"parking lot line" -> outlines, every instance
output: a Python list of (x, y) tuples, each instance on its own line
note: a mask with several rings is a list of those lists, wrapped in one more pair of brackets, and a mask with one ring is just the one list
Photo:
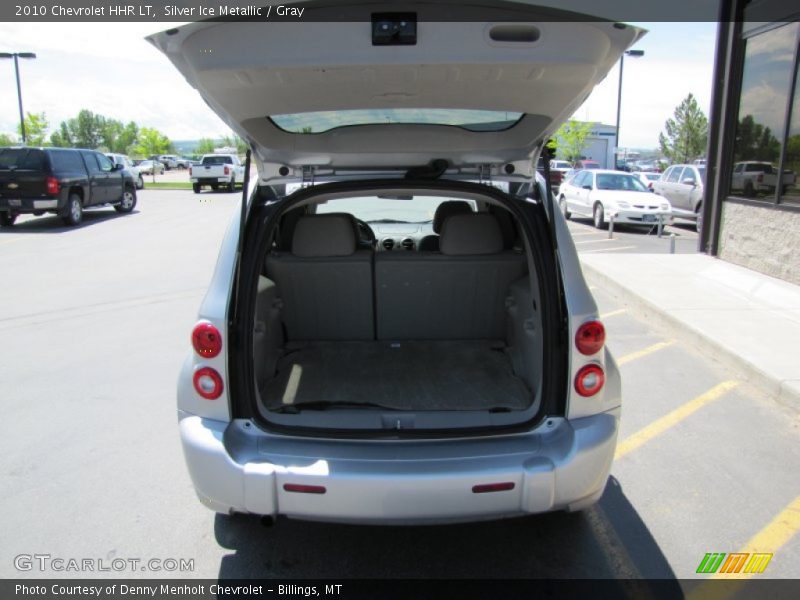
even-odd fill
[[(747, 554), (762, 553), (776, 554), (778, 550), (786, 544), (800, 529), (800, 496), (798, 496), (780, 512), (777, 516), (746, 543), (738, 552)], [(711, 578), (740, 579), (747, 579), (758, 573), (757, 569), (748, 569), (746, 565), (739, 573), (727, 573), (717, 572)], [(762, 562), (762, 567), (768, 566)]]
[(600, 314), (600, 319), (604, 319), (622, 314), (626, 313), (627, 309), (623, 308), (611, 311), (606, 313)]
[(726, 393), (739, 385), (739, 381), (729, 380), (718, 384), (709, 390), (693, 399), (630, 436), (618, 444), (614, 459), (619, 459), (667, 430), (683, 420), (704, 406), (720, 398)]
[(573, 237), (578, 236), (592, 236), (603, 235), (598, 231), (584, 231), (577, 229), (570, 229), (570, 232)]
[(670, 340), (663, 342), (659, 342), (641, 350), (621, 357), (617, 362), (620, 366), (653, 353), (670, 346), (674, 344), (675, 340)]
[(586, 240), (574, 242), (576, 244), (575, 245), (591, 243), (596, 243), (601, 242), (606, 243), (611, 242), (613, 242), (618, 241), (612, 238), (601, 238), (597, 239), (591, 240)]
[(634, 246), (621, 246), (623, 247), (603, 248), (588, 250), (582, 250), (581, 252), (585, 253), (600, 252), (604, 252), (617, 251), (637, 248)]

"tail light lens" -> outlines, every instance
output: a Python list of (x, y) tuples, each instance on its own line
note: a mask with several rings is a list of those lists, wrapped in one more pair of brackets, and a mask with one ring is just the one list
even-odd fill
[(575, 344), (580, 353), (587, 356), (595, 354), (601, 350), (604, 344), (605, 338), (605, 330), (603, 324), (598, 320), (592, 320), (581, 325), (578, 330), (575, 337)]
[(189, 168), (189, 172), (190, 178), (193, 174), (193, 167), (190, 166)]
[(763, 173), (759, 173), (757, 176), (757, 181), (758, 183), (762, 183), (763, 181)]
[(222, 346), (222, 339), (219, 330), (213, 325), (209, 323), (200, 323), (192, 330), (192, 344), (194, 349), (198, 355), (204, 358), (213, 358), (220, 354)]
[(576, 375), (574, 384), (576, 392), (583, 397), (588, 397), (593, 396), (601, 390), (604, 384), (605, 378), (604, 372), (601, 366), (596, 364), (588, 364), (581, 368)]
[(224, 169), (224, 173), (226, 176), (230, 174), (230, 168), (227, 166), (225, 166)]
[(46, 193), (49, 195), (58, 195), (60, 186), (59, 185), (59, 180), (52, 176), (48, 176), (46, 179)]
[(203, 367), (195, 372), (193, 378), (193, 384), (195, 389), (199, 395), (206, 399), (211, 400), (219, 398), (223, 391), (223, 382), (222, 378), (218, 372), (212, 368), (208, 367)]

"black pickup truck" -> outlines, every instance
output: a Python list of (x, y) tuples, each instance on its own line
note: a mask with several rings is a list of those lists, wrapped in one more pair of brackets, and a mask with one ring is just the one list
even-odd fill
[(46, 213), (59, 214), (67, 225), (76, 225), (81, 223), (84, 209), (112, 204), (119, 213), (130, 213), (136, 205), (136, 190), (134, 178), (131, 173), (112, 163), (105, 155), (92, 150), (57, 148), (0, 147), (0, 226), (8, 227), (13, 225), (18, 215), (24, 213), (39, 215)]

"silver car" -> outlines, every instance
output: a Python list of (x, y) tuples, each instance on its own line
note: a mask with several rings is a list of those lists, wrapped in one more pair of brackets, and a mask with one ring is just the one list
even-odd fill
[[(615, 451), (621, 408), (621, 380), (563, 215), (534, 167), (543, 145), (644, 31), (610, 22), (541, 22), (532, 11), (530, 23), (508, 25), (486, 8), (487, 22), (434, 20), (409, 25), (407, 16), (364, 28), (360, 5), (347, 4), (338, 21), (320, 28), (280, 28), (264, 22), (191, 23), (149, 38), (238, 134), (251, 142), (257, 171), (226, 233), (211, 284), (190, 337), (191, 347), (178, 379), (178, 422), (186, 463), (199, 500), (213, 511), (356, 523), (405, 524), (480, 520), (589, 507), (603, 495)], [(570, 77), (560, 76), (557, 61), (569, 66)], [(537, 52), (518, 51), (535, 39)], [(384, 47), (402, 42), (402, 53)]]
[(704, 187), (706, 170), (705, 166), (699, 165), (678, 164), (670, 166), (659, 179), (653, 182), (653, 191), (657, 194), (666, 198), (671, 204), (673, 216), (694, 221), (698, 232), (702, 230), (702, 206), (704, 194)]

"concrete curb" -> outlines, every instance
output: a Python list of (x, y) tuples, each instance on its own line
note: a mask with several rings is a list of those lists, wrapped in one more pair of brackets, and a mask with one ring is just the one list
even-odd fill
[(634, 311), (637, 315), (662, 328), (674, 330), (686, 341), (701, 352), (710, 356), (727, 367), (739, 372), (743, 379), (765, 391), (781, 403), (795, 409), (800, 408), (800, 390), (781, 379), (764, 372), (745, 358), (681, 320), (666, 312), (652, 302), (644, 298), (631, 289), (586, 263), (580, 262), (583, 272), (588, 283), (602, 288), (609, 293), (621, 304)]

